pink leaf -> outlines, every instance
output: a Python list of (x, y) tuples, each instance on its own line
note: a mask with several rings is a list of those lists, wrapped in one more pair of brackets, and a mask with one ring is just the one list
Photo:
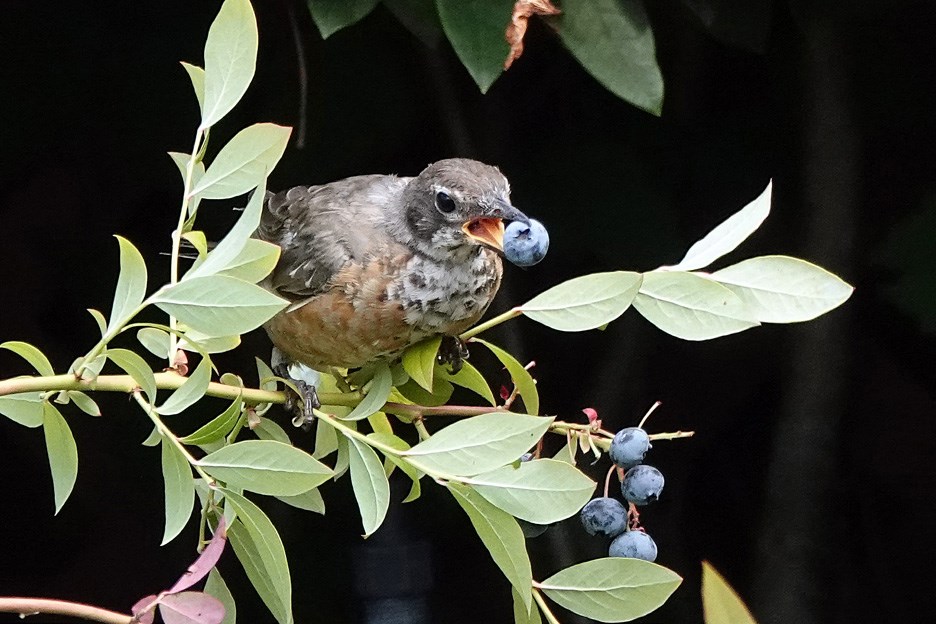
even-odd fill
[(219, 624), (223, 621), (225, 614), (225, 609), (222, 603), (216, 598), (202, 592), (182, 592), (163, 596), (160, 602), (160, 613), (165, 624)]
[(154, 607), (154, 604), (157, 599), (157, 595), (150, 595), (143, 598), (133, 605), (131, 612), (135, 619), (135, 621), (141, 624), (153, 624), (155, 616), (155, 608), (150, 608), (144, 613), (140, 613), (148, 607)]
[(590, 423), (594, 423), (598, 417), (597, 411), (592, 408), (585, 408), (581, 411), (586, 414)]
[(217, 563), (224, 549), (226, 538), (225, 521), (222, 516), (211, 540), (196, 560), (170, 589), (166, 593), (173, 594), (187, 589), (205, 577)]

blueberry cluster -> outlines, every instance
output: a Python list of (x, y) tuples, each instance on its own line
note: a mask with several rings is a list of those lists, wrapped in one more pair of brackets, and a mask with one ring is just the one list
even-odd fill
[[(618, 500), (607, 496), (594, 499), (584, 506), (580, 515), (583, 526), (587, 533), (614, 539), (609, 548), (609, 556), (638, 558), (653, 562), (657, 555), (657, 547), (651, 537), (636, 522), (636, 513), (629, 513), (628, 508)], [(621, 490), (624, 498), (632, 507), (646, 505), (658, 499), (663, 488), (664, 479), (659, 470), (642, 462), (651, 446), (648, 434), (640, 427), (630, 427), (617, 432), (611, 443), (609, 456), (618, 468), (626, 471), (621, 483)]]

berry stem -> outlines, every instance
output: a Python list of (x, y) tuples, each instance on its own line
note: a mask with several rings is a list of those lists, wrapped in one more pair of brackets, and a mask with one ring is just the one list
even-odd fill
[(616, 471), (617, 466), (613, 463), (606, 476), (604, 487), (604, 497), (609, 497), (609, 487), (612, 474)]
[[(533, 587), (532, 592), (535, 601), (549, 624), (561, 624), (556, 616), (552, 612), (545, 600), (542, 594), (537, 587)], [(534, 581), (534, 585), (537, 585), (536, 581)]]
[(643, 429), (645, 423), (648, 419), (651, 414), (661, 405), (662, 405), (661, 401), (656, 401), (649, 409), (643, 417), (638, 425), (638, 428)]

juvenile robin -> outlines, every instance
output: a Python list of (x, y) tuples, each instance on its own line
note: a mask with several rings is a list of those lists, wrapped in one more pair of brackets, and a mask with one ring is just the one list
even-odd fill
[(416, 178), (387, 175), (357, 176), (322, 185), (297, 187), (275, 194), (267, 193), (263, 215), (255, 236), (281, 246), (280, 260), (264, 286), (293, 303), (264, 325), (273, 343), (286, 359), (321, 371), (330, 367), (357, 368), (379, 358), (395, 358), (411, 345), (435, 334), (454, 338), (481, 318), (496, 294), (501, 282), (504, 221), (530, 222), (528, 218), (509, 203), (509, 183), (497, 168), (469, 159), (447, 159), (429, 165)]

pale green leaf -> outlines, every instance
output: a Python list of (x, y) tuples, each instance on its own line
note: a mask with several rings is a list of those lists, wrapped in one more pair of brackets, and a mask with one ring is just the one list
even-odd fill
[(516, 588), (512, 588), (513, 610), (515, 624), (542, 624), (538, 607), (534, 604), (531, 605), (529, 599), (525, 600), (523, 596), (519, 594)]
[(337, 453), (334, 468), (334, 480), (336, 481), (348, 470), (350, 461), (349, 450), (350, 444), (347, 437), (343, 435), (337, 437)]
[(471, 339), (471, 342), (484, 345), (498, 358), (508, 371), (514, 384), (523, 400), (526, 410), (530, 414), (539, 414), (539, 398), (535, 381), (529, 372), (514, 357), (504, 350), (482, 339), (476, 337)]
[(87, 309), (87, 310), (94, 320), (102, 336), (106, 333), (106, 329), (107, 323), (106, 319), (102, 313), (98, 310), (91, 308)]
[(469, 486), (450, 481), (447, 486), (455, 499), (467, 514), (474, 528), (495, 562), (518, 593), (526, 608), (531, 609), (532, 574), (524, 536), (517, 522), (512, 516), (492, 505)]
[(166, 358), (169, 351), (170, 337), (168, 333), (160, 329), (149, 327), (143, 327), (138, 330), (136, 335), (138, 340), (144, 348), (157, 357)]
[[(191, 155), (187, 153), (175, 152), (167, 152), (167, 153), (179, 170), (184, 184), (186, 178), (188, 165)], [(199, 160), (193, 164), (193, 168), (191, 184), (193, 185), (197, 183), (205, 173), (205, 166), (204, 162)]]
[(106, 353), (107, 358), (133, 378), (151, 403), (155, 401), (157, 388), (154, 374), (151, 368), (142, 357), (134, 352), (127, 349), (115, 348), (117, 349), (108, 349)]
[(317, 487), (332, 477), (332, 470), (302, 450), (284, 443), (270, 440), (247, 440), (228, 445), (203, 457), (198, 463), (208, 474), (226, 483), (228, 487), (240, 488), (262, 494), (292, 496)]
[(141, 443), (143, 446), (152, 447), (158, 446), (162, 440), (162, 435), (157, 427), (154, 427), (151, 431), (147, 438)]
[(279, 161), (285, 149), (291, 132), (291, 128), (269, 123), (258, 123), (241, 130), (223, 147), (208, 167), (204, 175), (190, 191), (189, 196), (199, 195), (207, 199), (224, 199), (234, 197), (250, 191), (262, 183)]
[(193, 329), (189, 329), (180, 340), (178, 344), (179, 348), (204, 354), (210, 354), (223, 353), (232, 350), (241, 344), (241, 339), (239, 335), (223, 336), (209, 336), (203, 333)]
[(68, 390), (67, 395), (80, 410), (91, 416), (98, 417), (102, 415), (99, 407), (95, 401), (89, 396), (82, 391)]
[(195, 403), (204, 396), (210, 382), (211, 374), (211, 359), (204, 357), (187, 380), (169, 396), (163, 404), (156, 409), (157, 413), (164, 415), (174, 415), (180, 413)]
[(277, 423), (269, 418), (261, 417), (256, 425), (252, 430), (260, 439), (276, 441), (285, 444), (291, 445), (292, 443), (286, 431)]
[(468, 476), (490, 471), (515, 461), (543, 436), (554, 419), (507, 412), (494, 412), (457, 421), (434, 434), (427, 440), (421, 442), (403, 454), (416, 462), (418, 467), (451, 475)]
[(763, 256), (749, 259), (720, 270), (708, 276), (725, 286), (737, 295), (760, 322), (779, 323), (791, 323), (811, 320), (841, 305), (851, 296), (854, 288), (833, 274), (820, 267), (801, 259), (784, 256)]
[(374, 533), (380, 526), (384, 520), (389, 506), (390, 494), (389, 484), (382, 463), (373, 449), (368, 445), (352, 437), (348, 437), (350, 471), (353, 490), (358, 504), (366, 537)]
[(368, 15), (378, 4), (380, 0), (308, 0), (308, 6), (314, 21), (323, 38), (327, 38), (339, 30), (356, 23)]
[(147, 281), (147, 271), (144, 259), (135, 246), (128, 240), (120, 236), (116, 236), (120, 250), (120, 272), (115, 290), (110, 319), (107, 328), (107, 333), (112, 333), (129, 319), (134, 310), (142, 303), (145, 296)]
[(220, 574), (216, 568), (212, 568), (208, 575), (204, 588), (204, 592), (218, 599), (223, 604), (225, 611), (225, 615), (220, 624), (236, 624), (236, 605), (233, 597), (229, 589)]
[(279, 246), (265, 241), (251, 238), (247, 240), (241, 252), (223, 269), (218, 273), (238, 278), (251, 283), (256, 283), (262, 280), (270, 274), (278, 262), (281, 250)]
[(198, 254), (198, 260), (203, 260), (205, 255), (207, 255), (209, 246), (205, 233), (200, 230), (193, 230), (182, 233), (181, 237), (192, 245), (196, 250)]
[(510, 24), (514, 2), (510, 0), (436, 0), (437, 11), (445, 33), (459, 58), (483, 93), (485, 93), (502, 72), (509, 50), (505, 37), (506, 28)]
[(427, 391), (414, 380), (410, 379), (401, 385), (394, 387), (388, 400), (398, 402), (432, 407), (446, 404), (454, 391), (453, 384), (439, 376), (434, 376), (431, 393)]
[(229, 406), (225, 411), (192, 433), (180, 439), (181, 443), (192, 445), (204, 445), (221, 439), (229, 433), (240, 419), (243, 402), (239, 395)]
[(225, 0), (216, 18), (210, 27), (205, 47), (204, 101), (202, 105), (202, 128), (208, 128), (225, 116), (239, 101), (251, 82), (255, 72), (258, 38), (256, 19), (249, 0)]
[(576, 465), (576, 461), (575, 457), (577, 449), (577, 445), (574, 443), (571, 444), (567, 442), (553, 457), (555, 460), (564, 462), (574, 466)]
[(0, 396), (0, 413), (21, 425), (31, 428), (35, 428), (43, 425), (43, 403), (40, 392), (26, 392)]
[(563, 0), (560, 4), (563, 14), (559, 16), (558, 29), (563, 43), (584, 68), (599, 82), (618, 97), (652, 114), (661, 115), (664, 87), (661, 73), (656, 60), (654, 36), (642, 2), (635, 0)]
[(389, 397), (392, 385), (392, 379), (388, 364), (384, 361), (378, 362), (374, 371), (374, 376), (368, 391), (364, 398), (343, 420), (361, 420), (380, 410)]
[(478, 370), (467, 361), (463, 361), (461, 370), (458, 373), (452, 374), (443, 366), (437, 366), (435, 370), (436, 379), (441, 379), (468, 389), (474, 392), (483, 398), (492, 406), (496, 406), (496, 401), (492, 391), (487, 382)]
[(47, 452), (52, 476), (56, 516), (72, 492), (77, 477), (78, 463), (77, 447), (72, 433), (64, 418), (55, 406), (48, 402), (44, 402), (42, 422)]
[(191, 81), (196, 98), (198, 102), (200, 111), (204, 110), (205, 76), (205, 70), (198, 66), (182, 61), (180, 63), (187, 73)]
[(338, 449), (338, 439), (336, 429), (323, 420), (318, 419), (316, 425), (315, 443), (313, 455), (316, 459), (322, 459)]
[(213, 275), (183, 280), (156, 293), (152, 298), (152, 302), (169, 314), (173, 315), (191, 327), (209, 336), (226, 336), (245, 333), (258, 327), (286, 306), (288, 302), (249, 282), (222, 275)]
[(704, 237), (690, 247), (685, 256), (678, 264), (665, 268), (676, 271), (692, 271), (706, 267), (719, 258), (732, 251), (758, 229), (769, 214), (771, 204), (772, 182), (769, 182), (764, 191), (744, 208), (737, 212), (717, 226)]
[(718, 571), (708, 561), (702, 561), (702, 593), (704, 617), (705, 624), (757, 624), (755, 619), (739, 596)]
[(173, 540), (184, 528), (192, 514), (195, 497), (195, 490), (191, 467), (186, 458), (178, 448), (168, 439), (163, 439), (161, 451), (161, 462), (164, 481), (165, 507), (165, 521), (164, 534), (160, 545), (164, 545)]
[(706, 340), (742, 331), (759, 325), (753, 314), (739, 297), (726, 287), (704, 277), (690, 273), (671, 271), (652, 271), (644, 274), (642, 285), (633, 305), (637, 311), (664, 332), (685, 340)]
[(74, 372), (79, 367), (81, 367), (81, 381), (92, 382), (97, 378), (107, 361), (107, 356), (105, 352), (93, 358), (88, 364), (83, 364), (85, 358), (77, 358), (69, 372)]
[(539, 459), (506, 466), (466, 479), (478, 492), (494, 505), (516, 517), (537, 524), (545, 525), (565, 519), (577, 513), (592, 497), (596, 484), (571, 464), (551, 459)]
[(612, 272), (590, 274), (566, 281), (538, 295), (519, 308), (525, 316), (559, 331), (575, 332), (598, 328), (618, 318), (632, 303), (640, 287), (642, 279), (641, 273), (616, 271)]
[(207, 256), (204, 262), (191, 270), (186, 274), (185, 279), (210, 275), (227, 269), (233, 266), (246, 247), (248, 241), (260, 222), (266, 190), (264, 180), (252, 194), (239, 218), (231, 229)]
[(429, 392), (433, 391), (433, 376), (437, 355), (441, 342), (441, 335), (419, 343), (407, 349), (402, 358), (402, 366), (411, 379)]
[(291, 581), (285, 550), (282, 541), (273, 524), (260, 508), (241, 495), (227, 489), (223, 489), (226, 506), (230, 505), (237, 515), (237, 520), (228, 527), (229, 540), (248, 577), (263, 601), (279, 624), (293, 624)]
[(678, 587), (682, 579), (672, 571), (653, 563), (633, 558), (610, 557), (587, 561), (562, 570), (540, 583), (539, 587), (548, 597), (570, 611), (600, 622), (628, 622), (643, 616), (659, 608)]
[(291, 496), (277, 496), (276, 498), (289, 505), (301, 509), (325, 515), (325, 504), (321, 493), (318, 487), (299, 494)]
[[(385, 457), (385, 473), (389, 477), (394, 467), (398, 468), (408, 476), (412, 482), (410, 491), (403, 501), (404, 503), (416, 500), (421, 496), (421, 486), (420, 481), (424, 474), (416, 468), (406, 459), (387, 453)], [(408, 443), (392, 433), (387, 432), (377, 433), (368, 434), (367, 438), (387, 445), (399, 451), (405, 451), (411, 447)]]
[(24, 359), (42, 376), (51, 376), (55, 374), (52, 365), (44, 353), (36, 347), (28, 343), (19, 341), (8, 341), (0, 344), (0, 349), (5, 349), (17, 354)]

